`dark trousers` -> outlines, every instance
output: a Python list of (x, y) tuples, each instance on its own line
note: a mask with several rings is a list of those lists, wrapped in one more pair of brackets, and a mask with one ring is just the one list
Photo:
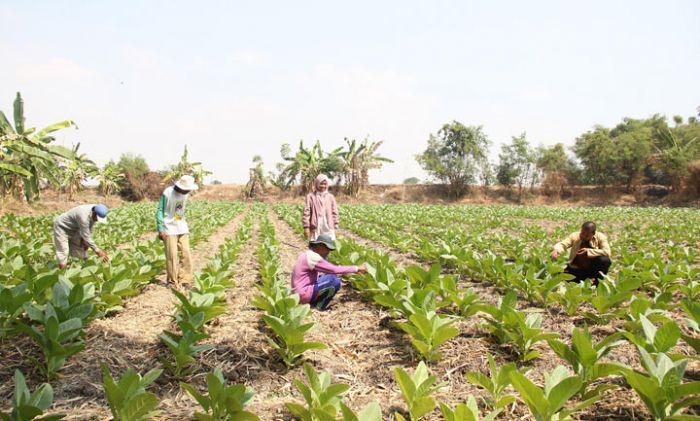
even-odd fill
[(605, 256), (598, 256), (591, 259), (591, 266), (587, 269), (574, 268), (568, 265), (565, 269), (564, 272), (575, 276), (576, 278), (570, 282), (581, 282), (586, 279), (593, 279), (593, 284), (597, 285), (599, 279), (602, 279), (602, 274), (607, 274), (611, 263), (610, 257)]
[(320, 310), (325, 310), (328, 306), (335, 295), (341, 289), (341, 281), (336, 275), (328, 274), (319, 278), (314, 286), (310, 305)]

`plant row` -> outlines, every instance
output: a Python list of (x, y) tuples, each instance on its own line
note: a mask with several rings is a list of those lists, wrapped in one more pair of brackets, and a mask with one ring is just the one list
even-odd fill
[(301, 304), (299, 295), (290, 291), (289, 280), (284, 274), (279, 261), (279, 244), (276, 238), (274, 224), (269, 220), (266, 204), (263, 208), (262, 221), (260, 227), (260, 244), (256, 252), (259, 269), (260, 281), (256, 286), (258, 293), (254, 299), (253, 304), (264, 312), (262, 318), (269, 330), (268, 342), (278, 353), (287, 366), (292, 366), (298, 363), (304, 353), (309, 350), (326, 348), (325, 344), (305, 340), (305, 335), (314, 327), (314, 323), (306, 320), (311, 310), (309, 304)]
[(177, 379), (183, 378), (192, 373), (198, 353), (211, 349), (213, 345), (203, 345), (199, 344), (210, 336), (206, 331), (206, 325), (226, 312), (226, 290), (234, 286), (232, 279), (235, 270), (234, 266), (242, 249), (250, 239), (253, 225), (256, 217), (255, 212), (249, 212), (243, 220), (233, 239), (226, 238), (216, 254), (202, 271), (195, 274), (193, 288), (184, 293), (174, 289), (170, 290), (179, 301), (174, 314), (173, 319), (178, 331), (164, 331), (160, 338), (170, 351), (172, 356), (163, 359), (164, 366)]

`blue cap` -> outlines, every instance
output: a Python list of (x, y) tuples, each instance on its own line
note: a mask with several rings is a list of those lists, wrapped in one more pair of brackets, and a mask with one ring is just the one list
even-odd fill
[(93, 207), (93, 211), (97, 217), (97, 221), (100, 222), (106, 222), (106, 220), (108, 212), (108, 208), (103, 204), (97, 204)]

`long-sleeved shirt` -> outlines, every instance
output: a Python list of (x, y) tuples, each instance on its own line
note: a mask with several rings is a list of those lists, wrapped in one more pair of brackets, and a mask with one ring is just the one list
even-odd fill
[[(569, 259), (568, 261), (571, 266), (576, 258), (578, 252), (581, 248), (580, 232), (576, 232), (571, 234), (566, 238), (554, 246), (554, 250), (561, 254), (570, 248)], [(602, 233), (596, 232), (590, 241), (590, 247), (587, 251), (587, 256), (590, 257), (604, 256), (611, 257), (611, 250), (606, 236)]]
[(322, 258), (319, 254), (311, 250), (307, 250), (300, 254), (295, 265), (291, 276), (292, 292), (299, 294), (301, 303), (305, 304), (310, 302), (312, 298), (314, 286), (318, 279), (320, 272), (327, 274), (339, 274), (354, 273), (358, 271), (358, 266), (336, 266)]
[(96, 253), (99, 249), (92, 238), (92, 228), (95, 222), (93, 219), (93, 210), (94, 204), (88, 204), (76, 207), (58, 216), (54, 223), (54, 227), (63, 231), (69, 239), (70, 238), (79, 235), (82, 240)]
[(319, 215), (322, 211), (326, 222), (331, 228), (337, 228), (339, 221), (339, 214), (335, 198), (330, 192), (322, 196), (315, 193), (311, 193), (306, 196), (302, 219), (302, 224), (304, 228), (308, 228), (315, 231), (318, 227)]
[(172, 185), (165, 189), (160, 199), (156, 214), (157, 232), (164, 232), (168, 235), (180, 235), (189, 233), (188, 225), (185, 219), (185, 210), (187, 199), (187, 194), (182, 194), (176, 191)]

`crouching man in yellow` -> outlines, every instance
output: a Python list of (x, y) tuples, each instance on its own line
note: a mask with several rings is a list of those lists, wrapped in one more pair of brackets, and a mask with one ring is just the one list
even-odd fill
[(159, 238), (165, 242), (167, 281), (175, 283), (176, 285), (192, 283), (192, 269), (188, 225), (185, 219), (185, 211), (188, 193), (198, 189), (193, 177), (187, 175), (180, 178), (174, 185), (165, 189), (161, 197), (156, 215)]

